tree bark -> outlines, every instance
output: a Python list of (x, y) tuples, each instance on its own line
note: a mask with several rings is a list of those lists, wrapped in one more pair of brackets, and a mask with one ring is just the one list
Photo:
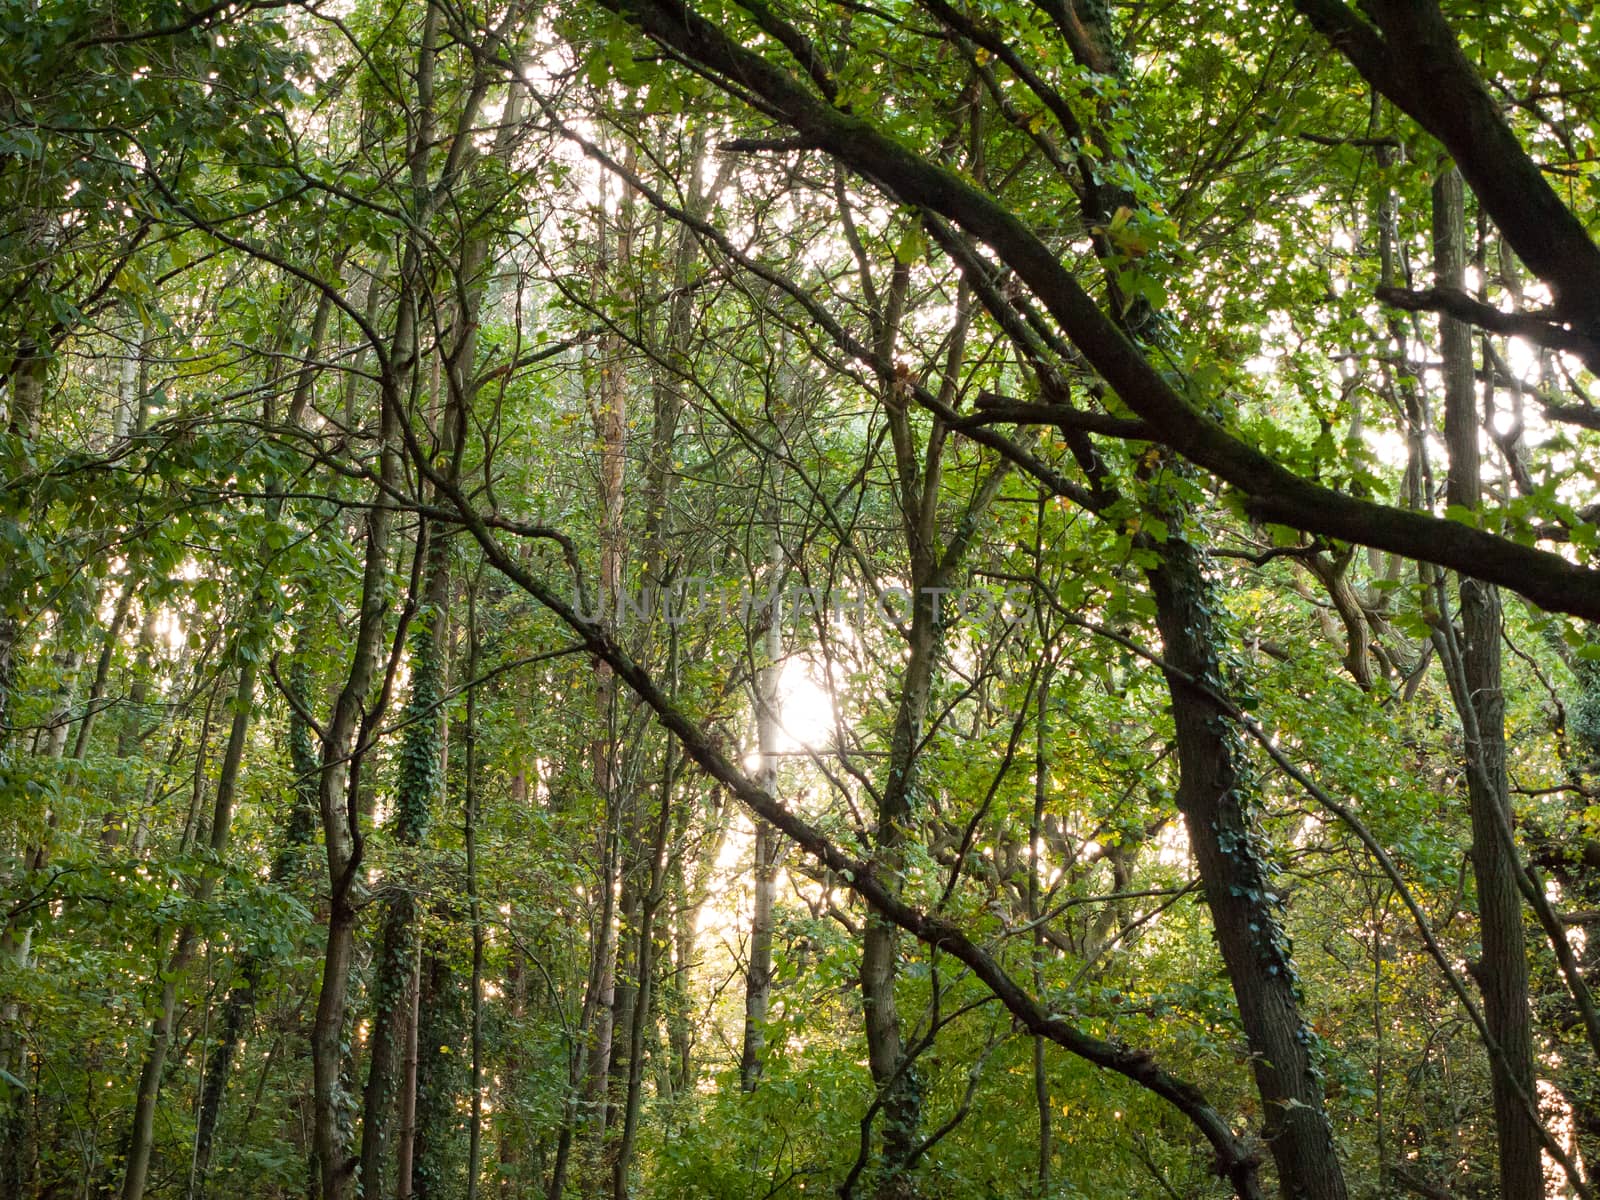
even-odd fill
[(461, 1194), (463, 1185), (454, 1177), (461, 1129), (459, 1110), (466, 1059), (462, 1052), (467, 1016), (466, 996), (451, 961), (451, 948), (441, 939), (429, 938), (423, 948), (420, 976), (413, 1195), (416, 1200), (444, 1200)]
[(468, 1141), (466, 1200), (478, 1200), (483, 1117), (483, 976), (486, 936), (478, 887), (477, 837), (478, 813), (477, 746), (477, 687), (472, 685), (477, 678), (480, 650), (475, 588), (468, 591), (468, 658), (464, 676), (469, 684), (466, 697), (464, 747), (463, 824), (467, 894), (472, 944), (470, 992), (470, 1057), (469, 1080), (470, 1110)]
[[(1174, 675), (1168, 675), (1180, 769), (1177, 798), (1211, 914), (1214, 933), (1231, 982), (1252, 1056), (1252, 1067), (1264, 1111), (1263, 1139), (1271, 1151), (1283, 1200), (1345, 1200), (1346, 1186), (1324, 1103), (1319, 1070), (1311, 1055), (1316, 1039), (1303, 1020), (1287, 938), (1277, 917), (1282, 904), (1246, 803), (1247, 767), (1229, 721), (1210, 698)], [(1161, 565), (1148, 572), (1166, 661), (1186, 676), (1224, 694), (1214, 622), (1216, 598), (1205, 579), (1200, 558), (1175, 521), (1161, 551)]]
[[(1452, 691), (1467, 732), (1467, 780), (1482, 956), (1472, 972), (1484, 998), (1484, 1020), (1496, 1046), (1489, 1055), (1498, 1150), (1499, 1193), (1506, 1200), (1537, 1200), (1544, 1195), (1540, 1129), (1530, 1108), (1535, 1092), (1528, 967), (1517, 873), (1521, 870), (1501, 832), (1510, 812), (1505, 755), (1504, 702), (1501, 687), (1501, 610), (1498, 589), (1468, 577), (1458, 581), (1462, 620), (1459, 681)], [(1446, 492), (1449, 504), (1475, 510), (1481, 502), (1479, 423), (1470, 329), (1454, 317), (1439, 317), (1444, 384), (1445, 438), (1450, 455)], [(1464, 202), (1461, 176), (1449, 166), (1437, 176), (1433, 189), (1433, 232), (1436, 277), (1440, 286), (1462, 287), (1466, 264)]]
[[(753, 852), (753, 905), (745, 984), (745, 1007), (741, 1064), (741, 1090), (754, 1092), (762, 1072), (765, 1032), (772, 985), (772, 958), (779, 837), (767, 822), (756, 821)], [(778, 512), (772, 513), (774, 531), (769, 556), (770, 606), (762, 660), (756, 671), (754, 704), (760, 765), (755, 777), (758, 786), (776, 796), (779, 734), (779, 681), (781, 673), (783, 613), (780, 600), (785, 576), (781, 545), (776, 535)]]
[(417, 1106), (419, 1035), (422, 966), (419, 954), (413, 961), (408, 984), (405, 1047), (401, 1075), (399, 1117), (399, 1142), (396, 1159), (396, 1200), (411, 1200), (417, 1135)]
[[(353, 953), (362, 844), (359, 816), (360, 772), (366, 747), (355, 743), (378, 664), (388, 613), (388, 557), (391, 513), (381, 486), (366, 517), (366, 546), (360, 609), (353, 656), (323, 739), (318, 777), (318, 806), (323, 830), (330, 887), (330, 898), (321, 987), (311, 1035), (314, 1094), (313, 1150), (323, 1200), (348, 1200), (356, 1163), (345, 1156), (347, 1107), (341, 1076), (343, 1031)], [(397, 429), (399, 388), (384, 400), (380, 437), (380, 477), (384, 486), (393, 487), (398, 481)]]
[[(430, 521), (425, 526), (425, 573), (420, 606), (411, 638), (411, 683), (402, 721), (405, 727), (396, 790), (394, 842), (410, 854), (422, 848), (442, 782), (443, 701), (446, 687), (446, 629), (450, 581), (449, 545), (442, 527)], [(391, 1110), (403, 1043), (414, 1027), (409, 1000), (413, 995), (418, 949), (418, 878), (399, 873), (393, 880), (382, 923), (363, 1108), (360, 1156), (364, 1196), (382, 1196)]]
[(628, 1175), (637, 1134), (642, 1096), (643, 1063), (646, 1029), (654, 1023), (653, 985), (655, 978), (655, 919), (666, 890), (665, 868), (672, 813), (672, 797), (678, 773), (676, 756), (670, 743), (664, 750), (658, 812), (647, 868), (647, 887), (641, 899), (634, 961), (637, 972), (637, 988), (629, 1023), (627, 1065), (620, 1139), (613, 1159), (612, 1200), (628, 1200)]

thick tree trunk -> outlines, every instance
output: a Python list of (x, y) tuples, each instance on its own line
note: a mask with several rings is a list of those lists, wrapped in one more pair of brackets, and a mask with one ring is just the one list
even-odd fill
[[(1180, 774), (1177, 798), (1212, 917), (1214, 933), (1229, 975), (1252, 1056), (1252, 1067), (1265, 1114), (1263, 1137), (1272, 1154), (1284, 1200), (1343, 1200), (1347, 1193), (1330, 1123), (1325, 1111), (1320, 1074), (1312, 1056), (1315, 1037), (1302, 1018), (1288, 941), (1278, 919), (1281, 903), (1248, 807), (1243, 753), (1224, 715), (1207, 694), (1169, 673)], [(1223, 691), (1213, 617), (1217, 604), (1197, 554), (1174, 519), (1159, 567), (1148, 572), (1167, 664), (1211, 689)]]

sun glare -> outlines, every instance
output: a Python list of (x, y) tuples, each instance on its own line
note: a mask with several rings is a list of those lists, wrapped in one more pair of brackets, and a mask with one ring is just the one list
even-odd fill
[(779, 722), (784, 735), (780, 743), (781, 750), (819, 749), (825, 747), (833, 737), (836, 725), (836, 712), (831, 694), (817, 679), (807, 661), (792, 657), (783, 666), (778, 683)]

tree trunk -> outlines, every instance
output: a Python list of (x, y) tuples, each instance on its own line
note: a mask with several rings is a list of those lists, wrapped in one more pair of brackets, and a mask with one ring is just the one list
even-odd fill
[[(1325, 1108), (1319, 1071), (1311, 1053), (1316, 1039), (1303, 1020), (1287, 938), (1277, 918), (1282, 904), (1249, 811), (1243, 753), (1224, 714), (1204, 692), (1169, 673), (1180, 775), (1177, 798), (1212, 917), (1214, 933), (1232, 985), (1252, 1057), (1252, 1065), (1265, 1116), (1262, 1137), (1271, 1151), (1284, 1200), (1343, 1200), (1347, 1190)], [(1217, 603), (1196, 553), (1175, 519), (1162, 550), (1162, 564), (1149, 572), (1166, 662), (1189, 678), (1219, 692), (1223, 690), (1213, 617)]]
[[(318, 806), (323, 830), (330, 887), (328, 926), (324, 950), (322, 981), (311, 1037), (314, 1094), (313, 1117), (313, 1148), (323, 1200), (345, 1200), (350, 1194), (355, 1163), (346, 1158), (347, 1103), (341, 1077), (343, 1032), (353, 951), (362, 843), (358, 821), (361, 774), (365, 749), (356, 738), (362, 727), (382, 714), (362, 715), (377, 669), (388, 614), (387, 577), (391, 509), (377, 502), (368, 510), (360, 611), (351, 663), (323, 739), (318, 776)], [(398, 482), (397, 429), (398, 388), (382, 402), (378, 501)]]
[(468, 590), (468, 657), (464, 675), (467, 685), (464, 739), (463, 828), (467, 895), (472, 944), (470, 991), (470, 1060), (468, 1085), (470, 1100), (465, 1200), (478, 1200), (483, 1117), (483, 976), (486, 936), (478, 887), (477, 828), (478, 823), (476, 685), (480, 654), (475, 587)]
[(467, 1014), (461, 982), (450, 962), (450, 948), (441, 941), (430, 938), (424, 949), (420, 981), (414, 1194), (415, 1200), (441, 1200), (461, 1194), (461, 1186), (449, 1174), (450, 1163), (458, 1162), (459, 1136), (462, 1128), (459, 1116), (465, 1061), (462, 1051)]
[[(424, 528), (426, 562), (420, 608), (412, 632), (410, 689), (402, 720), (405, 729), (396, 789), (394, 841), (411, 852), (421, 848), (431, 821), (432, 807), (442, 786), (443, 701), (445, 693), (446, 625), (450, 579), (449, 546), (443, 529), (430, 521)], [(363, 1108), (360, 1156), (364, 1196), (382, 1197), (390, 1118), (403, 1042), (412, 1026), (409, 1015), (417, 955), (418, 880), (394, 876), (382, 925)]]
[[(265, 965), (261, 948), (250, 946), (239, 969), (240, 983), (230, 989), (217, 1049), (206, 1064), (197, 1116), (190, 1193), (194, 1200), (203, 1198), (213, 1140), (237, 1046), (254, 1011), (255, 993)], [(290, 669), (289, 688), (292, 701), (287, 739), (294, 778), (293, 799), (279, 849), (269, 869), (269, 882), (278, 889), (288, 883), (314, 833), (317, 808), (317, 761), (312, 747), (310, 727), (303, 714), (311, 703), (304, 654), (297, 654)], [(321, 296), (313, 318), (305, 365), (297, 376), (287, 419), (292, 428), (300, 425), (319, 371), (312, 364), (320, 351), (333, 310), (331, 295)], [(282, 513), (282, 488), (269, 482), (267, 509), (268, 521), (276, 521)], [(154, 633), (148, 620), (141, 636), (141, 654), (149, 654), (146, 638)], [(264, 562), (270, 558), (271, 546), (263, 542), (257, 556)], [(273, 400), (268, 399), (265, 422), (273, 423)], [(144, 680), (136, 679), (134, 687), (142, 704)]]
[(612, 1165), (612, 1200), (627, 1200), (629, 1168), (636, 1139), (642, 1095), (643, 1061), (646, 1029), (655, 1022), (652, 984), (655, 978), (655, 919), (666, 890), (666, 860), (672, 813), (672, 797), (677, 775), (677, 759), (670, 744), (664, 749), (658, 813), (653, 838), (647, 843), (651, 856), (646, 864), (646, 889), (640, 900), (636, 946), (633, 958), (637, 973), (637, 985), (627, 1030), (627, 1073), (622, 1107), (621, 1132)]
[[(254, 1010), (257, 989), (266, 965), (262, 949), (253, 946), (239, 967), (240, 982), (229, 990), (217, 1047), (206, 1065), (195, 1137), (193, 1197), (204, 1200), (213, 1142), (234, 1058)], [(304, 659), (297, 657), (290, 671), (289, 688), (299, 707), (290, 712), (288, 738), (291, 765), (294, 775), (294, 797), (279, 850), (269, 869), (269, 882), (278, 889), (289, 884), (313, 835), (316, 817), (317, 762), (312, 745), (310, 728), (300, 711), (310, 703)]]
[[(194, 927), (186, 925), (179, 929), (171, 956), (165, 962), (159, 974), (163, 982), (160, 1009), (151, 1026), (130, 1129), (124, 1178), (121, 1193), (122, 1200), (142, 1200), (148, 1181), (153, 1144), (155, 1117), (164, 1066), (172, 1036), (178, 981), (188, 964), (199, 940)], [(209, 847), (217, 862), (206, 865), (196, 886), (194, 900), (202, 906), (209, 901), (219, 876), (220, 861), (227, 848), (245, 742), (254, 706), (255, 662), (246, 660), (240, 667), (227, 747), (219, 774), (210, 829)]]
[[(386, 625), (386, 580), (391, 516), (386, 502), (399, 481), (402, 423), (411, 418), (405, 406), (419, 365), (421, 308), (426, 289), (423, 239), (415, 232), (408, 237), (402, 261), (387, 373), (380, 381), (379, 489), (367, 519), (367, 549), (363, 572), (361, 612), (350, 669), (325, 735), (319, 800), (328, 855), (331, 900), (323, 986), (313, 1030), (316, 1148), (324, 1200), (347, 1200), (356, 1163), (346, 1161), (340, 1055), (357, 914), (355, 902), (362, 845), (359, 796), (364, 737), (351, 738), (368, 731), (381, 714), (363, 711), (375, 675)], [(429, 172), (436, 131), (435, 74), (442, 11), (430, 0), (424, 15), (416, 67), (417, 96), (409, 158), (410, 218), (418, 231), (444, 197), (436, 192)], [(371, 1141), (381, 1146), (382, 1119), (375, 1128), (364, 1123), (359, 1164), (382, 1166)], [(370, 1076), (363, 1108), (382, 1112)], [(392, 1062), (384, 1061), (381, 1071), (392, 1070)]]
[(406, 1037), (401, 1079), (399, 1121), (400, 1130), (396, 1169), (397, 1179), (395, 1193), (398, 1200), (411, 1200), (413, 1192), (413, 1174), (417, 1128), (417, 1098), (421, 963), (420, 957), (413, 959), (407, 996)]
[[(628, 877), (630, 835), (629, 808), (620, 777), (619, 715), (622, 696), (609, 664), (596, 663), (596, 703), (601, 732), (592, 745), (595, 793), (604, 813), (600, 848), (602, 904), (593, 944), (598, 966), (584, 1007), (587, 1020), (579, 1033), (586, 1041), (582, 1054), (586, 1061), (581, 1081), (586, 1133), (582, 1183), (586, 1192), (599, 1192), (608, 1115), (618, 992), (618, 945), (627, 943), (618, 925), (631, 919), (635, 895)], [(599, 452), (600, 621), (614, 632), (626, 607), (626, 572), (625, 481), (629, 392), (622, 336), (611, 332), (601, 337), (596, 357), (598, 375), (589, 397), (590, 416)], [(593, 279), (597, 287), (613, 273), (632, 266), (632, 196), (625, 190), (616, 215), (603, 215)], [(557, 1200), (571, 1136), (564, 1128), (551, 1200)]]
[[(767, 822), (758, 820), (755, 827), (753, 877), (753, 909), (746, 978), (744, 1029), (741, 1063), (741, 1088), (752, 1093), (757, 1087), (764, 1066), (765, 1032), (772, 987), (772, 949), (774, 929), (777, 867), (781, 843), (780, 836)], [(775, 784), (775, 760), (765, 755), (762, 768), (756, 777), (759, 786), (770, 792)]]
[[(753, 877), (753, 908), (746, 977), (745, 1008), (740, 1085), (745, 1092), (754, 1092), (762, 1072), (765, 1030), (772, 984), (772, 957), (778, 856), (781, 844), (778, 834), (767, 822), (755, 821)], [(770, 608), (762, 662), (756, 673), (754, 701), (760, 765), (755, 777), (759, 787), (776, 796), (779, 735), (779, 683), (782, 667), (782, 631), (785, 615), (780, 605), (785, 576), (782, 547), (776, 535), (778, 513), (775, 507), (772, 517), (774, 534), (769, 557)]]
[[(1536, 1098), (1527, 958), (1517, 873), (1521, 870), (1501, 832), (1510, 812), (1505, 757), (1504, 702), (1501, 687), (1501, 606), (1497, 587), (1464, 577), (1459, 582), (1463, 635), (1460, 648), (1460, 681), (1452, 690), (1467, 735), (1468, 791), (1472, 836), (1471, 856), (1476, 887), (1482, 955), (1471, 971), (1484, 998), (1484, 1019), (1496, 1049), (1490, 1053), (1491, 1086), (1499, 1151), (1498, 1174), (1502, 1200), (1537, 1200), (1544, 1195), (1540, 1130), (1530, 1105)], [(1447, 500), (1452, 505), (1475, 510), (1480, 504), (1479, 414), (1474, 379), (1470, 328), (1459, 320), (1439, 316), (1444, 381), (1445, 437), (1449, 453)], [(1433, 236), (1438, 286), (1459, 288), (1464, 286), (1466, 260), (1463, 187), (1460, 175), (1451, 166), (1440, 173), (1433, 186)]]
[[(895, 1200), (915, 1194), (908, 1166), (918, 1140), (922, 1100), (921, 1077), (913, 1064), (906, 1062), (895, 995), (899, 941), (899, 927), (874, 912), (865, 922), (859, 975), (870, 1073), (882, 1099), (882, 1163), (877, 1194), (880, 1200)], [(931, 690), (937, 641), (929, 577), (916, 575), (909, 657), (890, 746), (889, 773), (880, 803), (873, 847), (873, 865), (885, 880), (898, 880), (903, 867), (905, 843), (910, 831), (917, 759)]]
[[(1050, 742), (1049, 709), (1053, 662), (1048, 659), (1043, 663), (1038, 690), (1034, 782), (1034, 800), (1029, 833), (1028, 920), (1036, 923), (1041, 917), (1041, 886), (1039, 852), (1049, 789)], [(1033, 1039), (1033, 1077), (1038, 1126), (1036, 1181), (1038, 1196), (1049, 1197), (1053, 1149), (1049, 1080), (1046, 1070), (1046, 1039), (1036, 1035)], [(1033, 941), (1032, 972), (1035, 995), (1045, 995), (1043, 971), (1048, 944), (1044, 928), (1035, 926)]]

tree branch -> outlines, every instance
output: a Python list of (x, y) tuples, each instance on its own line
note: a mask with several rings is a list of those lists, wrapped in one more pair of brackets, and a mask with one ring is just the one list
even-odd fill
[(1494, 333), (1521, 337), (1542, 347), (1574, 354), (1592, 369), (1600, 370), (1600, 339), (1568, 328), (1552, 317), (1536, 313), (1508, 312), (1480, 300), (1457, 288), (1437, 287), (1413, 291), (1396, 287), (1380, 287), (1374, 292), (1378, 300), (1406, 311), (1427, 311), (1445, 314)]
[(1244, 493), (1246, 510), (1256, 518), (1446, 566), (1516, 591), (1546, 609), (1600, 620), (1600, 573), (1464, 524), (1352, 497), (1302, 478), (1223, 427), (1177, 390), (1181, 383), (1157, 369), (1100, 308), (1048, 246), (1011, 211), (952, 172), (920, 156), (860, 118), (833, 108), (784, 70), (732, 40), (721, 28), (674, 0), (601, 0), (602, 5), (632, 21), (647, 36), (697, 64), (729, 89), (758, 93), (765, 108), (898, 200), (935, 210), (993, 249), (1030, 288), (1087, 360), (1164, 443)]

